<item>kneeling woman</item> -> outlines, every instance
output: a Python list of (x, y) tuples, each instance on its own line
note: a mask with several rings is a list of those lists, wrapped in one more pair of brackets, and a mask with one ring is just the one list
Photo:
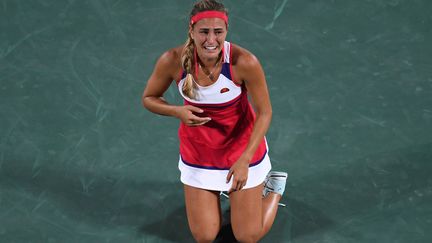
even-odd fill
[[(221, 227), (220, 191), (228, 191), (231, 208), (231, 222), (235, 238), (241, 242), (256, 242), (268, 232), (275, 218), (279, 201), (284, 190), (287, 174), (283, 172), (270, 172), (271, 167), (265, 135), (271, 122), (272, 112), (264, 71), (256, 57), (245, 49), (226, 41), (228, 26), (227, 11), (221, 3), (213, 0), (203, 0), (195, 4), (191, 12), (188, 38), (185, 44), (166, 51), (159, 59), (147, 83), (143, 96), (143, 103), (146, 108), (158, 114), (176, 117), (181, 121), (179, 130), (180, 152), (179, 167), (184, 188), (187, 215), (190, 228), (196, 242), (210, 242), (214, 240)], [(174, 79), (185, 105), (177, 106), (169, 104), (163, 99), (163, 95)], [(248, 100), (248, 93), (254, 105), (254, 110)]]

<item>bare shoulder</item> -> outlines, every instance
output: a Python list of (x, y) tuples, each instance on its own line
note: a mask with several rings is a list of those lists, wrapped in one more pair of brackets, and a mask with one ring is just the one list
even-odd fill
[(233, 44), (232, 47), (232, 62), (233, 68), (235, 71), (236, 75), (239, 80), (243, 80), (248, 79), (249, 76), (257, 71), (259, 72), (263, 70), (260, 63), (258, 59), (253, 53), (246, 49), (238, 45)]
[(178, 46), (165, 51), (158, 59), (156, 65), (156, 69), (160, 70), (171, 77), (173, 79), (177, 78), (177, 74), (181, 71), (181, 55), (183, 47), (184, 46)]
[(258, 64), (259, 62), (257, 58), (253, 53), (246, 49), (238, 45), (234, 44), (232, 44), (232, 59), (233, 65), (237, 65), (241, 66), (245, 65)]
[(158, 63), (162, 64), (163, 65), (167, 65), (173, 67), (181, 66), (181, 54), (183, 46), (179, 46), (170, 49), (164, 52), (159, 58)]

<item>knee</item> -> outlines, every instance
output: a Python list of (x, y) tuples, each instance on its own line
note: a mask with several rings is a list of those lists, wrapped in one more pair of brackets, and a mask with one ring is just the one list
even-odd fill
[(214, 241), (215, 240), (218, 233), (219, 232), (211, 231), (192, 231), (192, 234), (196, 242), (201, 243), (205, 243), (209, 242), (210, 243)]
[(235, 235), (236, 240), (242, 243), (251, 243), (258, 242), (258, 241), (260, 237), (260, 233), (257, 229), (257, 231), (251, 232), (234, 232), (234, 237)]

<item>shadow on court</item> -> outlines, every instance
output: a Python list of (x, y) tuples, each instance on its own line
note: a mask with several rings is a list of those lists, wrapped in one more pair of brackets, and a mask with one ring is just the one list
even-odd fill
[[(62, 170), (62, 167), (57, 168), (42, 166), (37, 170), (21, 161), (3, 163), (0, 173), (1, 202), (0, 207), (1, 222), (4, 239), (15, 239), (18, 232), (24, 235), (22, 239), (36, 239), (48, 236), (57, 236), (72, 241), (89, 242), (101, 239), (95, 234), (103, 231), (118, 230), (136, 240), (146, 239), (150, 236), (159, 239), (176, 242), (192, 242), (185, 213), (182, 185), (177, 182), (169, 183), (157, 181), (138, 181), (116, 172), (109, 176), (85, 171)], [(421, 230), (427, 225), (426, 215), (428, 206), (425, 202), (432, 195), (426, 192), (431, 190), (430, 177), (432, 153), (432, 144), (424, 144), (403, 149), (385, 152), (361, 158), (350, 165), (299, 180), (291, 177), (294, 183), (287, 186), (287, 196), (283, 200), (287, 207), (281, 208), (272, 229), (262, 242), (282, 242), (295, 241), (312, 242), (322, 236), (324, 232), (335, 238), (333, 242), (344, 242), (338, 238), (360, 242), (372, 239), (380, 228), (374, 229), (374, 225), (383, 224), (387, 233), (405, 239), (412, 236), (410, 232), (400, 233), (400, 228), (406, 223), (415, 222)], [(216, 242), (235, 242), (229, 223), (228, 199), (222, 198), (224, 211), (224, 226)], [(83, 232), (97, 232), (93, 235), (84, 235)], [(51, 223), (45, 224), (48, 219)]]
[[(95, 238), (80, 237), (79, 233), (83, 231), (91, 231), (122, 227), (135, 229), (136, 235), (134, 239), (146, 238), (149, 234), (161, 239), (176, 242), (194, 242), (189, 231), (184, 204), (182, 187), (180, 183), (165, 183), (157, 181), (134, 181), (126, 176), (106, 176), (86, 171), (65, 171), (60, 168), (42, 166), (36, 171), (31, 167), (25, 167), (26, 163), (16, 161), (14, 162), (4, 163), (0, 171), (0, 187), (4, 195), (8, 195), (11, 201), (3, 200), (3, 204), (13, 205), (15, 201), (21, 201), (19, 211), (27, 211), (33, 221), (42, 218), (52, 221), (51, 225), (47, 225), (42, 221), (37, 224), (21, 225), (27, 228), (24, 239), (39, 237), (38, 232), (42, 232), (46, 235), (56, 235), (65, 233), (53, 231), (52, 225), (62, 228), (71, 235), (77, 232), (73, 239), (85, 241), (90, 241)], [(294, 213), (292, 217), (301, 218), (305, 215), (315, 215), (314, 218), (319, 219), (314, 225), (292, 225), (292, 229), (284, 227), (291, 226), (283, 222), (290, 222), (290, 216), (287, 208), (280, 208), (277, 220), (281, 225), (276, 225), (268, 239), (276, 240), (274, 233), (281, 231), (281, 237), (286, 236), (286, 232), (293, 231), (303, 234), (316, 230), (329, 224), (328, 219), (317, 210), (306, 206), (297, 201), (289, 199), (289, 204)], [(228, 199), (222, 198), (223, 216), (224, 220), (222, 229), (215, 242), (235, 242), (229, 221), (229, 214)], [(9, 224), (6, 228), (6, 232), (16, 230), (18, 225)], [(89, 229), (81, 229), (79, 224), (85, 224)], [(8, 212), (9, 216), (13, 217), (17, 212)]]
[[(187, 223), (185, 207), (180, 207), (175, 210), (165, 218), (160, 221), (145, 225), (140, 228), (140, 232), (143, 234), (151, 234), (156, 235), (160, 238), (175, 242), (194, 242), (194, 241), (189, 232), (188, 224)], [(215, 242), (226, 243), (237, 242), (232, 231), (231, 225), (227, 222), (224, 222), (222, 228), (215, 241)], [(229, 210), (225, 210), (223, 215), (224, 221), (229, 218)], [(175, 227), (166, 227), (172, 225)]]

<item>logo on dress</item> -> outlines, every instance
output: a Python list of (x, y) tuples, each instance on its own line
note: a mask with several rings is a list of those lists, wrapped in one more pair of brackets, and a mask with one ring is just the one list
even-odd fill
[(220, 91), (220, 93), (225, 93), (229, 91), (229, 89), (225, 87), (226, 88), (222, 88)]

